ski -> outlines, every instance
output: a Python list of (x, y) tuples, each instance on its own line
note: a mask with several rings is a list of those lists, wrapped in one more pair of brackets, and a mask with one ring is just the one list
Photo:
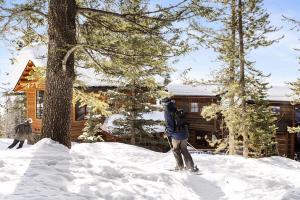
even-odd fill
[(171, 169), (167, 169), (168, 171), (182, 173), (187, 173), (193, 175), (202, 175), (203, 173), (198, 170), (200, 169), (196, 168), (196, 171), (191, 171), (187, 169), (179, 170)]

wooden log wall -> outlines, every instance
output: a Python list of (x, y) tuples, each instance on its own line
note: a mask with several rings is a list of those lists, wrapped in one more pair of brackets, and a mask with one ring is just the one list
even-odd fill
[(281, 156), (285, 156), (290, 158), (294, 158), (296, 141), (296, 135), (294, 134), (288, 133), (287, 128), (287, 126), (295, 126), (295, 110), (294, 106), (287, 102), (270, 102), (270, 106), (280, 107), (280, 111), (277, 115), (277, 122), (276, 124), (278, 128), (277, 131), (276, 137), (277, 141), (277, 145), (278, 151)]
[[(210, 148), (206, 140), (205, 141), (205, 137), (211, 138), (211, 137), (214, 133), (218, 131), (218, 125), (216, 120), (206, 121), (201, 115), (202, 107), (205, 106), (209, 105), (217, 101), (216, 98), (212, 97), (192, 97), (174, 96), (173, 98), (175, 101), (177, 108), (183, 109), (185, 111), (186, 115), (187, 121), (189, 124), (189, 141), (194, 147), (202, 149), (206, 149)], [(198, 108), (198, 112), (191, 112), (191, 103), (198, 103), (199, 107)]]
[[(35, 134), (39, 134), (41, 133), (42, 121), (41, 119), (36, 118), (36, 94), (38, 90), (44, 90), (45, 86), (46, 85), (40, 85), (35, 88), (30, 88), (26, 90), (27, 102), (27, 116), (28, 118), (32, 118), (33, 121), (32, 126), (33, 131)], [(71, 139), (72, 141), (76, 141), (78, 140), (78, 136), (80, 136), (85, 125), (86, 120), (78, 121), (75, 120), (75, 106), (73, 106), (72, 109), (71, 115), (72, 119), (70, 133), (71, 131)]]
[[(206, 105), (217, 102), (217, 99), (213, 97), (192, 97), (174, 96), (173, 98), (175, 101), (177, 107), (185, 110), (188, 123), (190, 124), (189, 129), (190, 134), (189, 139), (190, 143), (197, 148), (204, 149), (210, 148), (207, 142), (205, 142), (205, 136), (210, 139), (214, 133), (216, 137), (220, 136), (221, 131), (220, 128), (220, 122), (216, 120), (207, 121), (200, 116), (201, 108)], [(277, 146), (279, 153), (279, 155), (284, 156), (291, 158), (294, 158), (296, 141), (296, 135), (287, 132), (287, 126), (295, 126), (295, 107), (288, 102), (270, 102), (270, 106), (278, 107), (280, 112), (276, 115), (278, 119), (276, 124), (278, 128), (276, 136), (277, 142)], [(190, 112), (191, 110), (190, 106), (192, 102), (198, 103), (199, 107), (199, 112), (195, 113)]]

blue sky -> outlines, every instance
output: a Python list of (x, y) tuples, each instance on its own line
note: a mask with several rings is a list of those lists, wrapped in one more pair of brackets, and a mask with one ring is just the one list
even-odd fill
[[(282, 21), (282, 15), (295, 18), (300, 20), (300, 0), (265, 0), (265, 7), (271, 15), (271, 23), (276, 26), (283, 26), (283, 28), (278, 32), (269, 37), (274, 37), (284, 35), (286, 36), (278, 43), (266, 48), (262, 48), (257, 50), (250, 55), (252, 61), (256, 61), (256, 67), (262, 70), (266, 74), (271, 73), (271, 77), (267, 80), (273, 85), (283, 85), (287, 82), (295, 80), (298, 76), (300, 79), (300, 73), (298, 70), (300, 66), (298, 62), (298, 56), (300, 56), (300, 52), (295, 52), (294, 48), (300, 48), (300, 33), (290, 30), (291, 25), (288, 24)], [(201, 49), (197, 51), (191, 52), (187, 55), (178, 58), (179, 62), (175, 64), (170, 64), (177, 70), (173, 76), (175, 80), (183, 70), (190, 67), (192, 68), (191, 75), (194, 78), (203, 79), (207, 79), (212, 71), (218, 67), (220, 64), (215, 62), (215, 55), (211, 50)], [(7, 46), (7, 42), (0, 41), (0, 80), (3, 80), (4, 73), (13, 70), (9, 60), (12, 56), (9, 51)], [(163, 2), (169, 4), (174, 2), (171, 0)], [(163, 1), (154, 0), (158, 3)]]
[[(255, 61), (256, 65), (255, 66), (266, 74), (271, 74), (271, 77), (267, 80), (273, 85), (283, 85), (287, 82), (295, 80), (298, 76), (300, 79), (300, 73), (298, 70), (300, 66), (298, 62), (298, 56), (300, 56), (300, 52), (296, 52), (294, 48), (300, 48), (300, 34), (290, 29), (292, 26), (282, 21), (282, 15), (294, 18), (300, 20), (300, 0), (264, 0), (265, 7), (270, 14), (271, 24), (283, 28), (279, 31), (269, 36), (277, 38), (285, 34), (285, 38), (278, 43), (266, 48), (261, 48), (254, 51), (250, 56), (251, 61)], [(178, 72), (174, 75), (175, 79), (185, 68), (191, 67), (192, 69), (190, 76), (194, 78), (203, 79), (209, 78), (212, 71), (218, 68), (219, 63), (215, 62), (216, 55), (210, 50), (204, 49), (200, 49), (200, 50), (189, 53), (189, 55), (179, 58), (179, 62), (174, 65)]]

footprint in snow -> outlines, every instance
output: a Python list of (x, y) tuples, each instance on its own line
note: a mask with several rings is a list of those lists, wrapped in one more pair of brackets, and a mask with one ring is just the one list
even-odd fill
[(57, 164), (57, 161), (53, 160), (51, 161), (49, 161), (45, 163), (49, 166), (53, 166)]
[(4, 163), (5, 165), (4, 161), (0, 161), (0, 168), (4, 167), (5, 166)]

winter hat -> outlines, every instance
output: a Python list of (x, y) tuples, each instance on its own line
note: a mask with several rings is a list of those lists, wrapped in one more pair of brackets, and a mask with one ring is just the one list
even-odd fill
[(166, 97), (162, 99), (161, 102), (165, 104), (168, 104), (166, 103), (171, 102), (171, 98), (170, 97)]
[(171, 101), (166, 105), (168, 106), (166, 106), (168, 111), (171, 112), (176, 112), (177, 109), (175, 103)]

